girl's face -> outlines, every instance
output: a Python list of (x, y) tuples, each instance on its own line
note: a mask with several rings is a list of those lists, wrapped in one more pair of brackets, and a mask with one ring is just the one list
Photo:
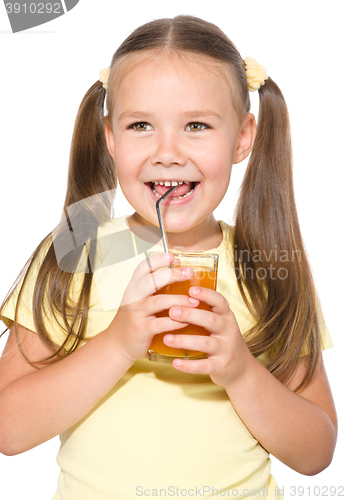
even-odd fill
[(183, 183), (171, 196), (183, 198), (165, 200), (161, 206), (170, 247), (194, 245), (198, 242), (220, 236), (220, 230), (213, 216), (214, 209), (219, 205), (227, 190), (230, 179), (232, 164), (243, 160), (250, 152), (255, 134), (255, 124), (253, 115), (248, 114), (241, 124), (232, 105), (230, 84), (221, 73), (208, 70), (208, 59), (203, 63), (162, 55), (146, 59), (125, 75), (116, 93), (111, 131), (106, 122), (106, 135), (108, 147), (115, 161), (119, 181), (124, 195), (136, 212), (132, 217), (136, 224), (158, 226), (156, 202), (166, 189), (154, 182), (178, 181)]

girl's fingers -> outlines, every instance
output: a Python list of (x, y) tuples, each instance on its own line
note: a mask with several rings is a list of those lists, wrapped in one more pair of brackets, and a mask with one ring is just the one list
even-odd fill
[(170, 252), (163, 252), (161, 253), (154, 254), (147, 258), (142, 261), (137, 267), (134, 272), (133, 277), (138, 280), (139, 280), (146, 276), (149, 272), (153, 272), (162, 267), (168, 266), (169, 264), (173, 262), (174, 258), (173, 254)]
[(229, 314), (230, 310), (228, 302), (223, 295), (218, 292), (204, 287), (200, 287), (192, 286), (189, 290), (190, 296), (208, 304), (211, 308), (212, 312), (213, 312), (219, 315)]
[(208, 331), (212, 333), (217, 333), (223, 329), (224, 325), (224, 318), (210, 311), (206, 311), (201, 309), (197, 309), (181, 307), (175, 305), (169, 309), (169, 316), (174, 320), (181, 322), (185, 322), (193, 324), (199, 326), (204, 327)]
[(176, 335), (170, 334), (164, 335), (164, 342), (167, 346), (175, 348), (182, 348), (180, 349), (199, 351), (212, 355), (215, 353), (218, 344), (217, 339), (208, 335), (203, 336), (201, 335), (196, 335), (180, 334)]
[(174, 359), (172, 364), (174, 368), (178, 369), (178, 370), (186, 373), (201, 374), (209, 374), (210, 368), (210, 363), (208, 359), (192, 360)]
[(189, 323), (183, 323), (171, 320), (169, 317), (164, 317), (160, 318), (150, 319), (150, 333), (151, 335), (155, 335), (160, 334), (164, 332), (168, 332), (181, 329), (189, 325), (187, 324)]
[(147, 290), (150, 290), (149, 294), (154, 293), (160, 290), (161, 288), (174, 282), (187, 280), (191, 278), (193, 274), (193, 270), (186, 267), (177, 267), (171, 268), (165, 267), (167, 268), (160, 268), (153, 272), (146, 275), (141, 281), (140, 286), (145, 286)]
[(168, 268), (169, 264), (174, 261), (172, 253), (160, 253), (154, 255), (140, 263), (135, 270), (131, 279), (124, 293), (121, 304), (122, 306), (127, 305), (145, 298), (153, 294), (166, 285), (174, 282), (188, 280), (192, 275), (192, 270), (184, 268)]
[(149, 257), (145, 259), (138, 265), (134, 271), (132, 279), (137, 282), (139, 282), (149, 274), (154, 272), (161, 268), (167, 267), (173, 262), (174, 258), (173, 254), (170, 252), (163, 252), (161, 253), (154, 254)]
[(143, 278), (144, 276), (148, 274), (148, 269), (150, 273), (151, 273), (162, 267), (167, 266), (173, 262), (174, 258), (173, 254), (170, 252), (163, 252), (148, 256), (148, 258), (143, 261), (137, 268), (140, 275), (139, 279)]
[(176, 295), (164, 294), (160, 294), (152, 297), (148, 297), (144, 304), (148, 307), (147, 313), (150, 315), (158, 313), (164, 310), (169, 310), (172, 306), (183, 307), (196, 307), (199, 305), (199, 301), (190, 297), (186, 295)]

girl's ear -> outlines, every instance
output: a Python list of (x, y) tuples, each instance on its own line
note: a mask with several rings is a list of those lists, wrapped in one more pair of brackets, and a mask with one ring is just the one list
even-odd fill
[(239, 163), (245, 159), (250, 153), (253, 147), (254, 142), (256, 135), (256, 123), (254, 115), (252, 113), (248, 113), (245, 117), (242, 124), (241, 129), (238, 136), (238, 143), (233, 162), (234, 164)]
[(105, 118), (104, 116), (105, 129), (105, 133), (106, 141), (109, 152), (113, 159), (114, 159), (114, 136), (112, 131), (109, 125), (108, 118), (108, 116), (106, 116)]

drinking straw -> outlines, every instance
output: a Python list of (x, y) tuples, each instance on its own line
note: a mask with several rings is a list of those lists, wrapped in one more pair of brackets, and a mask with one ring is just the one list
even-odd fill
[(161, 214), (160, 207), (162, 202), (177, 186), (173, 186), (168, 190), (160, 197), (156, 203), (156, 209), (160, 227), (162, 238), (164, 250), (166, 252), (168, 252), (168, 247), (167, 238), (163, 221)]

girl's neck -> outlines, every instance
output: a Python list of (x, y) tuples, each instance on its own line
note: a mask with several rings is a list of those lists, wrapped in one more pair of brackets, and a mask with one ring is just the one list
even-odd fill
[[(167, 232), (168, 245), (170, 249), (185, 252), (201, 252), (217, 248), (221, 243), (223, 239), (222, 231), (213, 214), (211, 214), (206, 221), (187, 232), (181, 233), (177, 233)], [(136, 226), (143, 225), (143, 220), (136, 211), (131, 216), (127, 217), (127, 223), (130, 229)], [(148, 221), (145, 225), (151, 225)]]

